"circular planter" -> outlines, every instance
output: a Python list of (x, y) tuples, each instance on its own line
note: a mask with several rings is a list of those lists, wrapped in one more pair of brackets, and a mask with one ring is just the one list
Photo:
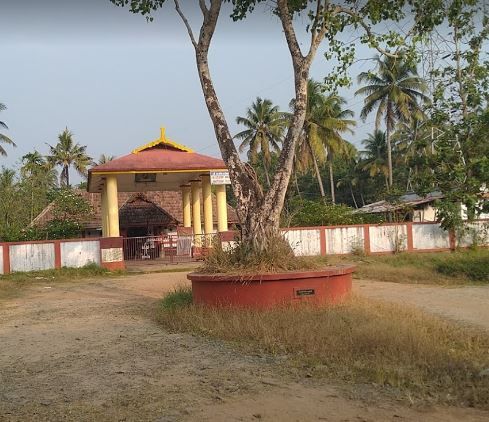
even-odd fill
[(292, 304), (297, 304), (306, 302), (318, 305), (330, 304), (340, 302), (352, 289), (352, 274), (356, 267), (352, 265), (344, 266), (333, 266), (317, 271), (308, 271), (250, 275), (245, 276), (218, 274), (191, 273), (186, 276), (192, 283), (193, 300), (195, 304), (215, 306), (229, 306), (263, 308), (279, 305)]

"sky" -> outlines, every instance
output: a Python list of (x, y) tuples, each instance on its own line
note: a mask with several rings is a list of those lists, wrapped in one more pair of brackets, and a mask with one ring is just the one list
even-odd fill
[[(17, 143), (17, 149), (7, 147), (9, 157), (0, 157), (0, 165), (16, 166), (23, 155), (35, 149), (47, 154), (47, 143), (54, 145), (60, 132), (67, 126), (73, 133), (75, 141), (86, 146), (89, 154), (96, 160), (101, 154), (120, 156), (128, 153), (134, 148), (159, 137), (160, 126), (166, 127), (167, 136), (204, 154), (220, 156), (212, 125), (205, 106), (196, 68), (193, 50), (184, 27), (170, 3), (157, 13), (153, 22), (148, 23), (145, 18), (113, 5), (107, 0), (0, 0), (0, 39), (2, 64), (0, 68), (0, 102), (9, 107), (0, 117), (9, 127), (4, 133)], [(212, 76), (232, 133), (237, 133), (240, 129), (235, 123), (236, 116), (243, 115), (257, 96), (269, 98), (286, 111), (293, 94), (293, 77), (291, 60), (278, 19), (262, 8), (243, 22), (233, 23), (224, 10), (212, 44), (209, 60)], [(311, 76), (320, 81), (332, 68), (320, 50), (312, 67)], [(359, 120), (356, 133), (349, 139), (357, 145), (373, 127), (373, 117), (365, 122)], [(341, 93), (348, 101), (347, 106), (358, 115), (364, 99), (354, 96), (355, 86)], [(370, 61), (361, 60), (350, 69), (353, 75), (374, 66)], [(188, 8), (190, 1), (182, 0), (192, 23), (198, 24), (196, 13)], [(359, 58), (372, 57), (376, 52), (364, 48), (359, 51)], [(302, 40), (307, 41), (306, 34), (301, 32)]]

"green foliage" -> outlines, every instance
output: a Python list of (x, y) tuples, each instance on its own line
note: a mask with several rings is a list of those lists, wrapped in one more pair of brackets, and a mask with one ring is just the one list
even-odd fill
[(63, 239), (79, 237), (82, 227), (82, 223), (88, 219), (93, 212), (91, 204), (80, 195), (69, 188), (63, 188), (53, 192), (53, 200), (52, 211), (53, 219), (42, 227), (38, 228), (33, 228), (25, 232), (25, 236), (32, 236), (30, 240), (37, 239)]
[(245, 117), (238, 116), (235, 122), (246, 127), (246, 129), (236, 134), (234, 138), (240, 140), (239, 152), (243, 152), (248, 147), (248, 159), (254, 167), (258, 162), (260, 152), (261, 161), (268, 188), (270, 185), (270, 173), (269, 169), (273, 154), (280, 152), (280, 146), (287, 123), (287, 119), (284, 114), (279, 111), (278, 106), (274, 106), (271, 100), (258, 98), (247, 110)]
[[(10, 145), (15, 147), (16, 146), (14, 142), (8, 137), (0, 132), (0, 156), (6, 156), (7, 154), (6, 150), (2, 147), (1, 143), (5, 144)], [(0, 111), (4, 111), (8, 108), (2, 103), (0, 103)], [(2, 121), (0, 121), (0, 127), (5, 128), (3, 129), (8, 129), (7, 125)]]
[(380, 217), (372, 216), (368, 216), (364, 214), (354, 214), (353, 209), (345, 205), (327, 204), (322, 201), (300, 200), (296, 200), (290, 207), (290, 226), (331, 226), (340, 225), (361, 224), (369, 222), (380, 222)]
[(377, 66), (375, 72), (361, 72), (358, 77), (358, 82), (365, 85), (356, 91), (356, 95), (365, 95), (364, 105), (361, 112), (361, 117), (365, 120), (368, 115), (375, 111), (376, 117), (375, 122), (376, 134), (378, 134), (381, 121), (384, 117), (386, 127), (385, 140), (387, 149), (388, 189), (393, 186), (393, 167), (392, 156), (391, 133), (395, 128), (396, 122), (403, 122), (420, 121), (425, 117), (421, 108), (422, 104), (426, 104), (428, 100), (424, 93), (427, 89), (426, 82), (417, 75), (416, 65), (405, 58), (397, 58), (387, 57), (382, 60), (378, 55), (376, 59)]
[(165, 296), (161, 302), (161, 308), (166, 311), (171, 311), (183, 307), (188, 306), (192, 304), (192, 289), (189, 287), (178, 287), (173, 291), (169, 293)]
[(63, 188), (54, 192), (52, 213), (55, 220), (65, 221), (67, 220), (75, 222), (81, 222), (87, 219), (93, 212), (93, 210), (90, 203), (79, 194), (71, 189), (67, 188)]
[(49, 161), (36, 150), (24, 155), (21, 160), (20, 177), (19, 184), (24, 201), (28, 204), (29, 215), (31, 221), (44, 209), (49, 202), (49, 195), (51, 191), (57, 187), (57, 173)]
[(55, 219), (48, 222), (43, 228), (45, 235), (43, 238), (50, 239), (66, 239), (79, 237), (82, 230), (82, 226), (79, 222), (70, 220), (63, 220)]
[[(334, 157), (350, 158), (356, 154), (356, 148), (342, 137), (344, 133), (353, 133), (353, 128), (357, 123), (352, 119), (353, 111), (344, 108), (346, 101), (340, 96), (334, 94), (324, 95), (325, 85), (309, 78), (307, 88), (307, 94), (306, 117), (297, 147), (295, 162), (295, 171), (301, 173), (308, 172), (311, 168), (315, 168), (315, 173), (322, 197), (324, 194), (324, 189), (319, 167), (327, 161), (329, 162), (330, 180), (334, 180), (334, 170), (332, 164)], [(335, 194), (334, 183), (330, 183), (331, 196), (334, 203)], [(290, 106), (293, 110), (295, 106), (295, 100), (290, 101)]]
[(43, 227), (31, 226), (23, 230), (12, 233), (4, 240), (11, 241), (47, 240), (66, 239), (75, 238), (79, 237), (83, 227), (80, 223), (75, 221), (54, 219), (48, 222)]
[(18, 224), (5, 231), (2, 236), (5, 241), (49, 240), (75, 238), (79, 237), (83, 227), (82, 223), (88, 219), (93, 212), (93, 210), (90, 203), (77, 193), (67, 187), (50, 192), (49, 196), (52, 201), (52, 206), (51, 211), (54, 218), (42, 226), (33, 226), (23, 227)]
[[(440, 204), (439, 218), (445, 228), (456, 228), (462, 224), (459, 207), (453, 204), (465, 204), (468, 209), (468, 219), (474, 218), (488, 206), (487, 201), (481, 198), (482, 189), (489, 179), (489, 143), (486, 138), (489, 128), (489, 61), (482, 47), (489, 38), (489, 21), (478, 5), (471, 8), (464, 8), (454, 1), (449, 18), (450, 36), (449, 42), (454, 46), (452, 52), (444, 57), (443, 65), (432, 70), (432, 77), (435, 82), (434, 99), (430, 112), (431, 116), (429, 123), (435, 136), (430, 138), (433, 154), (426, 154), (423, 161), (415, 163), (420, 166), (416, 181), (420, 192), (425, 192), (435, 186), (445, 195)], [(425, 138), (418, 141), (421, 148), (428, 142)], [(473, 23), (479, 21), (477, 26)]]
[(437, 263), (436, 269), (439, 273), (453, 277), (462, 277), (474, 281), (489, 282), (489, 254), (475, 251), (471, 253), (461, 253), (454, 257), (448, 257), (444, 260)]
[(70, 187), (69, 178), (69, 170), (72, 165), (81, 176), (86, 177), (88, 166), (92, 163), (92, 159), (86, 152), (87, 147), (74, 142), (73, 135), (67, 128), (58, 135), (58, 143), (54, 146), (48, 145), (50, 151), (48, 159), (52, 166), (60, 165), (62, 169), (60, 176), (60, 186)]

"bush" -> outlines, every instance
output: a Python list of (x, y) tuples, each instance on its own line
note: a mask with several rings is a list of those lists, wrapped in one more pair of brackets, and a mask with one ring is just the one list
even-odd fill
[(161, 308), (164, 310), (169, 310), (169, 311), (186, 306), (191, 305), (192, 303), (192, 291), (190, 287), (179, 287), (172, 292), (166, 295), (161, 302)]
[(326, 204), (321, 200), (316, 201), (306, 200), (291, 201), (289, 214), (291, 215), (290, 222), (290, 226), (324, 226), (345, 225), (371, 223), (378, 223), (382, 222), (381, 217), (370, 215), (353, 213), (354, 209), (342, 204)]

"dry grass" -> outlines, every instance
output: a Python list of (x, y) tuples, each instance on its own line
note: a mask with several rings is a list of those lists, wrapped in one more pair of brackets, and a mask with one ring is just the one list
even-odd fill
[(478, 250), (466, 250), (454, 252), (420, 253), (404, 253), (392, 255), (368, 256), (340, 256), (318, 259), (316, 260), (333, 264), (349, 262), (357, 265), (357, 270), (354, 275), (357, 278), (392, 282), (449, 285), (483, 283), (489, 283), (489, 249), (480, 249)]
[(223, 273), (240, 275), (262, 273), (272, 273), (302, 270), (310, 270), (318, 268), (318, 264), (315, 260), (302, 257), (295, 256), (293, 251), (288, 241), (283, 236), (278, 236), (268, 239), (268, 243), (263, 250), (257, 249), (251, 244), (239, 241), (235, 247), (224, 250), (220, 241), (215, 242), (199, 271), (204, 273), (215, 274)]
[(158, 315), (159, 320), (168, 330), (189, 332), (234, 342), (244, 348), (258, 348), (272, 354), (288, 355), (288, 364), (304, 369), (313, 376), (329, 377), (357, 384), (364, 383), (377, 385), (384, 390), (388, 389), (397, 396), (417, 400), (489, 408), (489, 338), (485, 333), (457, 326), (417, 310), (360, 298), (353, 298), (344, 304), (323, 308), (302, 307), (298, 308), (279, 308), (265, 311), (228, 309), (214, 309), (190, 305), (191, 291), (177, 291), (164, 299)]

